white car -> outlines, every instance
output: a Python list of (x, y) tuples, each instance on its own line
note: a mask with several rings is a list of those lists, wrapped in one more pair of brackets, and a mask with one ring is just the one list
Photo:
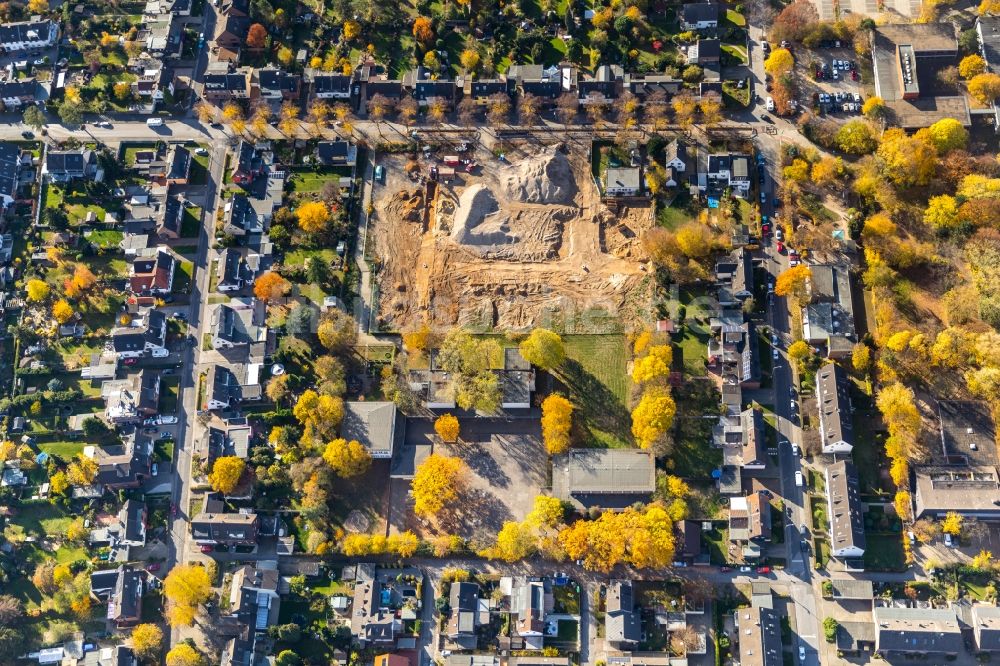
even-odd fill
[(151, 467), (151, 475), (153, 476), (157, 476), (158, 474), (158, 463), (154, 462)]
[(208, 151), (206, 148), (200, 147), (194, 151), (196, 155), (203, 156), (208, 155)]
[(158, 425), (170, 425), (178, 423), (178, 417), (171, 415), (162, 415), (158, 418), (159, 422)]
[(794, 476), (795, 482), (796, 487), (803, 487), (804, 483), (803, 476), (801, 471), (796, 471)]
[(798, 445), (794, 443), (791, 444), (791, 449), (794, 456), (799, 457), (800, 455), (800, 449)]
[(945, 534), (944, 537), (945, 545), (950, 548), (954, 547), (954, 542), (953, 538), (951, 534)]
[(800, 662), (804, 663), (805, 661), (806, 655), (806, 651), (804, 646), (799, 646), (799, 651), (798, 649)]
[(772, 113), (775, 109), (775, 104), (773, 98), (767, 96), (766, 101), (766, 109)]
[(778, 359), (779, 357), (779, 352), (777, 348), (772, 348), (772, 353), (773, 359)]

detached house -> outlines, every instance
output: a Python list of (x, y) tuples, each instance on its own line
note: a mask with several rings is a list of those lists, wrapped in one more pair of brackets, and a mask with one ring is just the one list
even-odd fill
[(450, 600), (451, 613), (446, 626), (447, 637), (451, 641), (457, 643), (466, 649), (476, 649), (476, 634), (475, 630), (478, 625), (479, 605), (479, 585), (475, 583), (455, 581), (451, 584), (449, 602)]
[(118, 515), (118, 519), (120, 527), (119, 534), (120, 542), (130, 546), (141, 547), (146, 545), (146, 528), (147, 508), (144, 502), (128, 498), (124, 503)]
[(640, 616), (636, 612), (634, 595), (632, 582), (628, 580), (612, 580), (607, 589), (605, 625), (605, 636), (610, 646), (614, 649), (629, 652), (637, 648), (642, 636)]
[(163, 357), (169, 354), (166, 345), (166, 316), (162, 311), (150, 309), (139, 323), (115, 329), (111, 334), (111, 341), (112, 349), (119, 358), (136, 358), (149, 354), (155, 357)]
[(235, 307), (230, 304), (220, 304), (213, 312), (211, 321), (212, 341), (213, 348), (219, 350), (243, 346), (250, 346), (267, 343), (267, 328), (265, 324), (266, 309), (263, 303), (253, 298), (247, 306)]
[(737, 154), (714, 154), (708, 156), (707, 173), (706, 189), (708, 196), (716, 197), (720, 195), (728, 188), (737, 196), (746, 198), (749, 192), (751, 183), (750, 172), (750, 156)]
[(224, 209), (224, 233), (233, 236), (245, 236), (249, 234), (261, 234), (266, 231), (270, 218), (269, 214), (265, 217), (247, 196), (240, 193), (236, 193), (226, 201)]
[(696, 3), (683, 4), (681, 15), (681, 27), (685, 30), (705, 30), (718, 28), (718, 24), (721, 4), (709, 2), (705, 3)]
[(241, 385), (235, 374), (229, 368), (215, 363), (208, 372), (206, 379), (206, 401), (205, 408), (212, 411), (226, 409), (238, 403), (242, 396)]
[(233, 248), (226, 248), (218, 260), (218, 278), (216, 289), (221, 293), (238, 291), (252, 282), (252, 276), (240, 251)]
[(51, 151), (47, 152), (42, 174), (55, 182), (65, 182), (80, 178), (94, 178), (97, 171), (97, 159), (96, 154), (93, 150), (85, 149), (66, 151)]
[(207, 495), (202, 512), (193, 518), (191, 522), (192, 539), (199, 545), (221, 545), (225, 546), (256, 545), (258, 536), (259, 522), (257, 514), (251, 511), (246, 513), (224, 513), (224, 502), (216, 493)]
[(516, 633), (524, 642), (524, 648), (528, 650), (542, 650), (544, 645), (545, 618), (552, 608), (553, 602), (551, 593), (546, 591), (544, 581), (527, 581), (513, 588), (510, 605), (512, 614), (516, 616), (514, 627)]
[(749, 558), (760, 558), (762, 545), (771, 540), (771, 508), (766, 495), (761, 492), (756, 492), (744, 497), (730, 497), (729, 536), (731, 542), (743, 545), (743, 556)]
[(171, 292), (177, 263), (172, 254), (164, 249), (157, 249), (155, 256), (138, 256), (134, 259), (130, 268), (129, 286), (132, 293), (139, 295), (163, 295)]
[(145, 581), (145, 572), (126, 566), (121, 566), (117, 571), (117, 578), (113, 590), (108, 598), (108, 608), (106, 617), (119, 629), (136, 625), (140, 622)]
[(259, 176), (265, 172), (265, 167), (263, 157), (252, 143), (245, 141), (240, 141), (235, 152), (236, 158), (235, 167), (232, 174), (232, 179), (234, 183), (244, 187), (250, 184)]
[(357, 147), (349, 142), (341, 140), (335, 141), (322, 141), (317, 144), (316, 153), (316, 159), (319, 164), (329, 167), (352, 167), (356, 165)]

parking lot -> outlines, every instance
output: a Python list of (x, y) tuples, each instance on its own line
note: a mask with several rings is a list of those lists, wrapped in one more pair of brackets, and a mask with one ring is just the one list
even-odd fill
[(821, 48), (819, 49), (803, 49), (795, 54), (798, 65), (799, 87), (801, 91), (801, 103), (810, 108), (817, 108), (820, 113), (846, 117), (859, 115), (865, 97), (862, 81), (864, 77), (860, 68), (862, 64), (850, 48)]

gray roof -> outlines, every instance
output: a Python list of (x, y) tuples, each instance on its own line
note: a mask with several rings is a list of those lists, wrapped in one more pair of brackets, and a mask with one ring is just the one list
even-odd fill
[(764, 432), (764, 424), (762, 410), (758, 409), (748, 409), (741, 413), (742, 447), (742, 463), (745, 465), (753, 463), (766, 463), (766, 444)]
[(745, 248), (739, 248), (733, 252), (733, 258), (736, 264), (736, 268), (733, 274), (732, 281), (733, 292), (737, 295), (744, 293), (752, 294), (754, 290), (754, 276), (752, 260), (752, 254)]
[(874, 622), (856, 621), (839, 621), (836, 639), (837, 649), (847, 651), (857, 651), (863, 649), (864, 644), (874, 644), (876, 636), (876, 628)]
[(872, 582), (867, 580), (849, 579), (831, 579), (831, 583), (833, 588), (833, 598), (838, 599), (871, 600), (874, 595)]
[(569, 489), (572, 494), (641, 494), (652, 493), (655, 487), (655, 465), (651, 452), (631, 449), (572, 449), (568, 454)]
[(130, 541), (136, 541), (143, 540), (144, 536), (144, 518), (146, 510), (146, 506), (144, 502), (132, 499), (128, 499), (123, 505), (119, 517), (120, 522), (122, 522), (124, 529), (124, 538)]
[(607, 168), (605, 175), (605, 186), (608, 188), (617, 188), (640, 189), (640, 169), (637, 167), (621, 167), (619, 168)]
[(14, 198), (16, 192), (20, 162), (20, 156), (21, 150), (20, 146), (11, 142), (0, 142), (0, 194)]
[(976, 29), (979, 35), (982, 55), (990, 71), (996, 74), (1000, 69), (1000, 17), (986, 16), (982, 16), (977, 19)]
[(685, 23), (694, 24), (709, 21), (717, 21), (719, 16), (719, 9), (720, 5), (716, 3), (691, 3), (683, 5), (683, 19)]
[(988, 517), (1000, 516), (1000, 476), (995, 466), (920, 466), (915, 471), (915, 491), (916, 518), (926, 515), (942, 516), (951, 510), (961, 514)]
[(820, 369), (816, 377), (822, 440), (824, 445), (843, 441), (853, 447), (854, 439), (849, 384), (846, 372), (842, 367), (833, 363), (829, 363)]
[(946, 609), (879, 607), (874, 608), (874, 616), (876, 627), (876, 649), (881, 652), (914, 652), (936, 654), (958, 653), (964, 650), (960, 626), (954, 610)]
[(949, 457), (949, 463), (953, 464), (963, 458), (971, 465), (996, 465), (998, 461), (995, 442), (995, 426), (988, 404), (984, 401), (939, 401), (939, 415), (941, 426), (943, 451), (944, 455)]
[(973, 629), (976, 640), (976, 647), (981, 651), (1000, 651), (1000, 608), (983, 604), (974, 604), (971, 608), (971, 617)]
[(341, 426), (341, 436), (349, 441), (355, 440), (362, 444), (374, 455), (378, 453), (391, 454), (395, 436), (397, 411), (395, 403), (370, 401), (358, 402), (345, 402), (343, 420)]
[(834, 551), (854, 547), (864, 550), (866, 541), (860, 503), (858, 474), (853, 464), (846, 459), (828, 466), (827, 471), (827, 491), (830, 507), (830, 517), (832, 529), (831, 546)]
[(757, 666), (780, 666), (782, 662), (782, 647), (779, 615), (772, 610), (765, 607), (738, 609), (735, 613), (739, 630), (739, 663)]
[(639, 618), (635, 612), (635, 605), (632, 582), (625, 580), (615, 580), (610, 583), (607, 592), (605, 630), (606, 637), (608, 641), (619, 643), (624, 642), (638, 642), (641, 637), (641, 629)]
[(108, 619), (118, 622), (138, 621), (141, 613), (144, 572), (135, 570), (128, 567), (121, 567), (114, 591), (109, 600), (109, 606), (107, 615)]

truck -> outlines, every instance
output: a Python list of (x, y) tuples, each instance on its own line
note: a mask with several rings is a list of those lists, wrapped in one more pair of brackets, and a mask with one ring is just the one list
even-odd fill
[(153, 118), (148, 118), (146, 122), (148, 127), (158, 127), (163, 126), (164, 122), (162, 118), (158, 117)]
[(458, 156), (452, 155), (448, 155), (443, 158), (444, 164), (451, 167), (455, 167), (459, 166), (460, 162)]

